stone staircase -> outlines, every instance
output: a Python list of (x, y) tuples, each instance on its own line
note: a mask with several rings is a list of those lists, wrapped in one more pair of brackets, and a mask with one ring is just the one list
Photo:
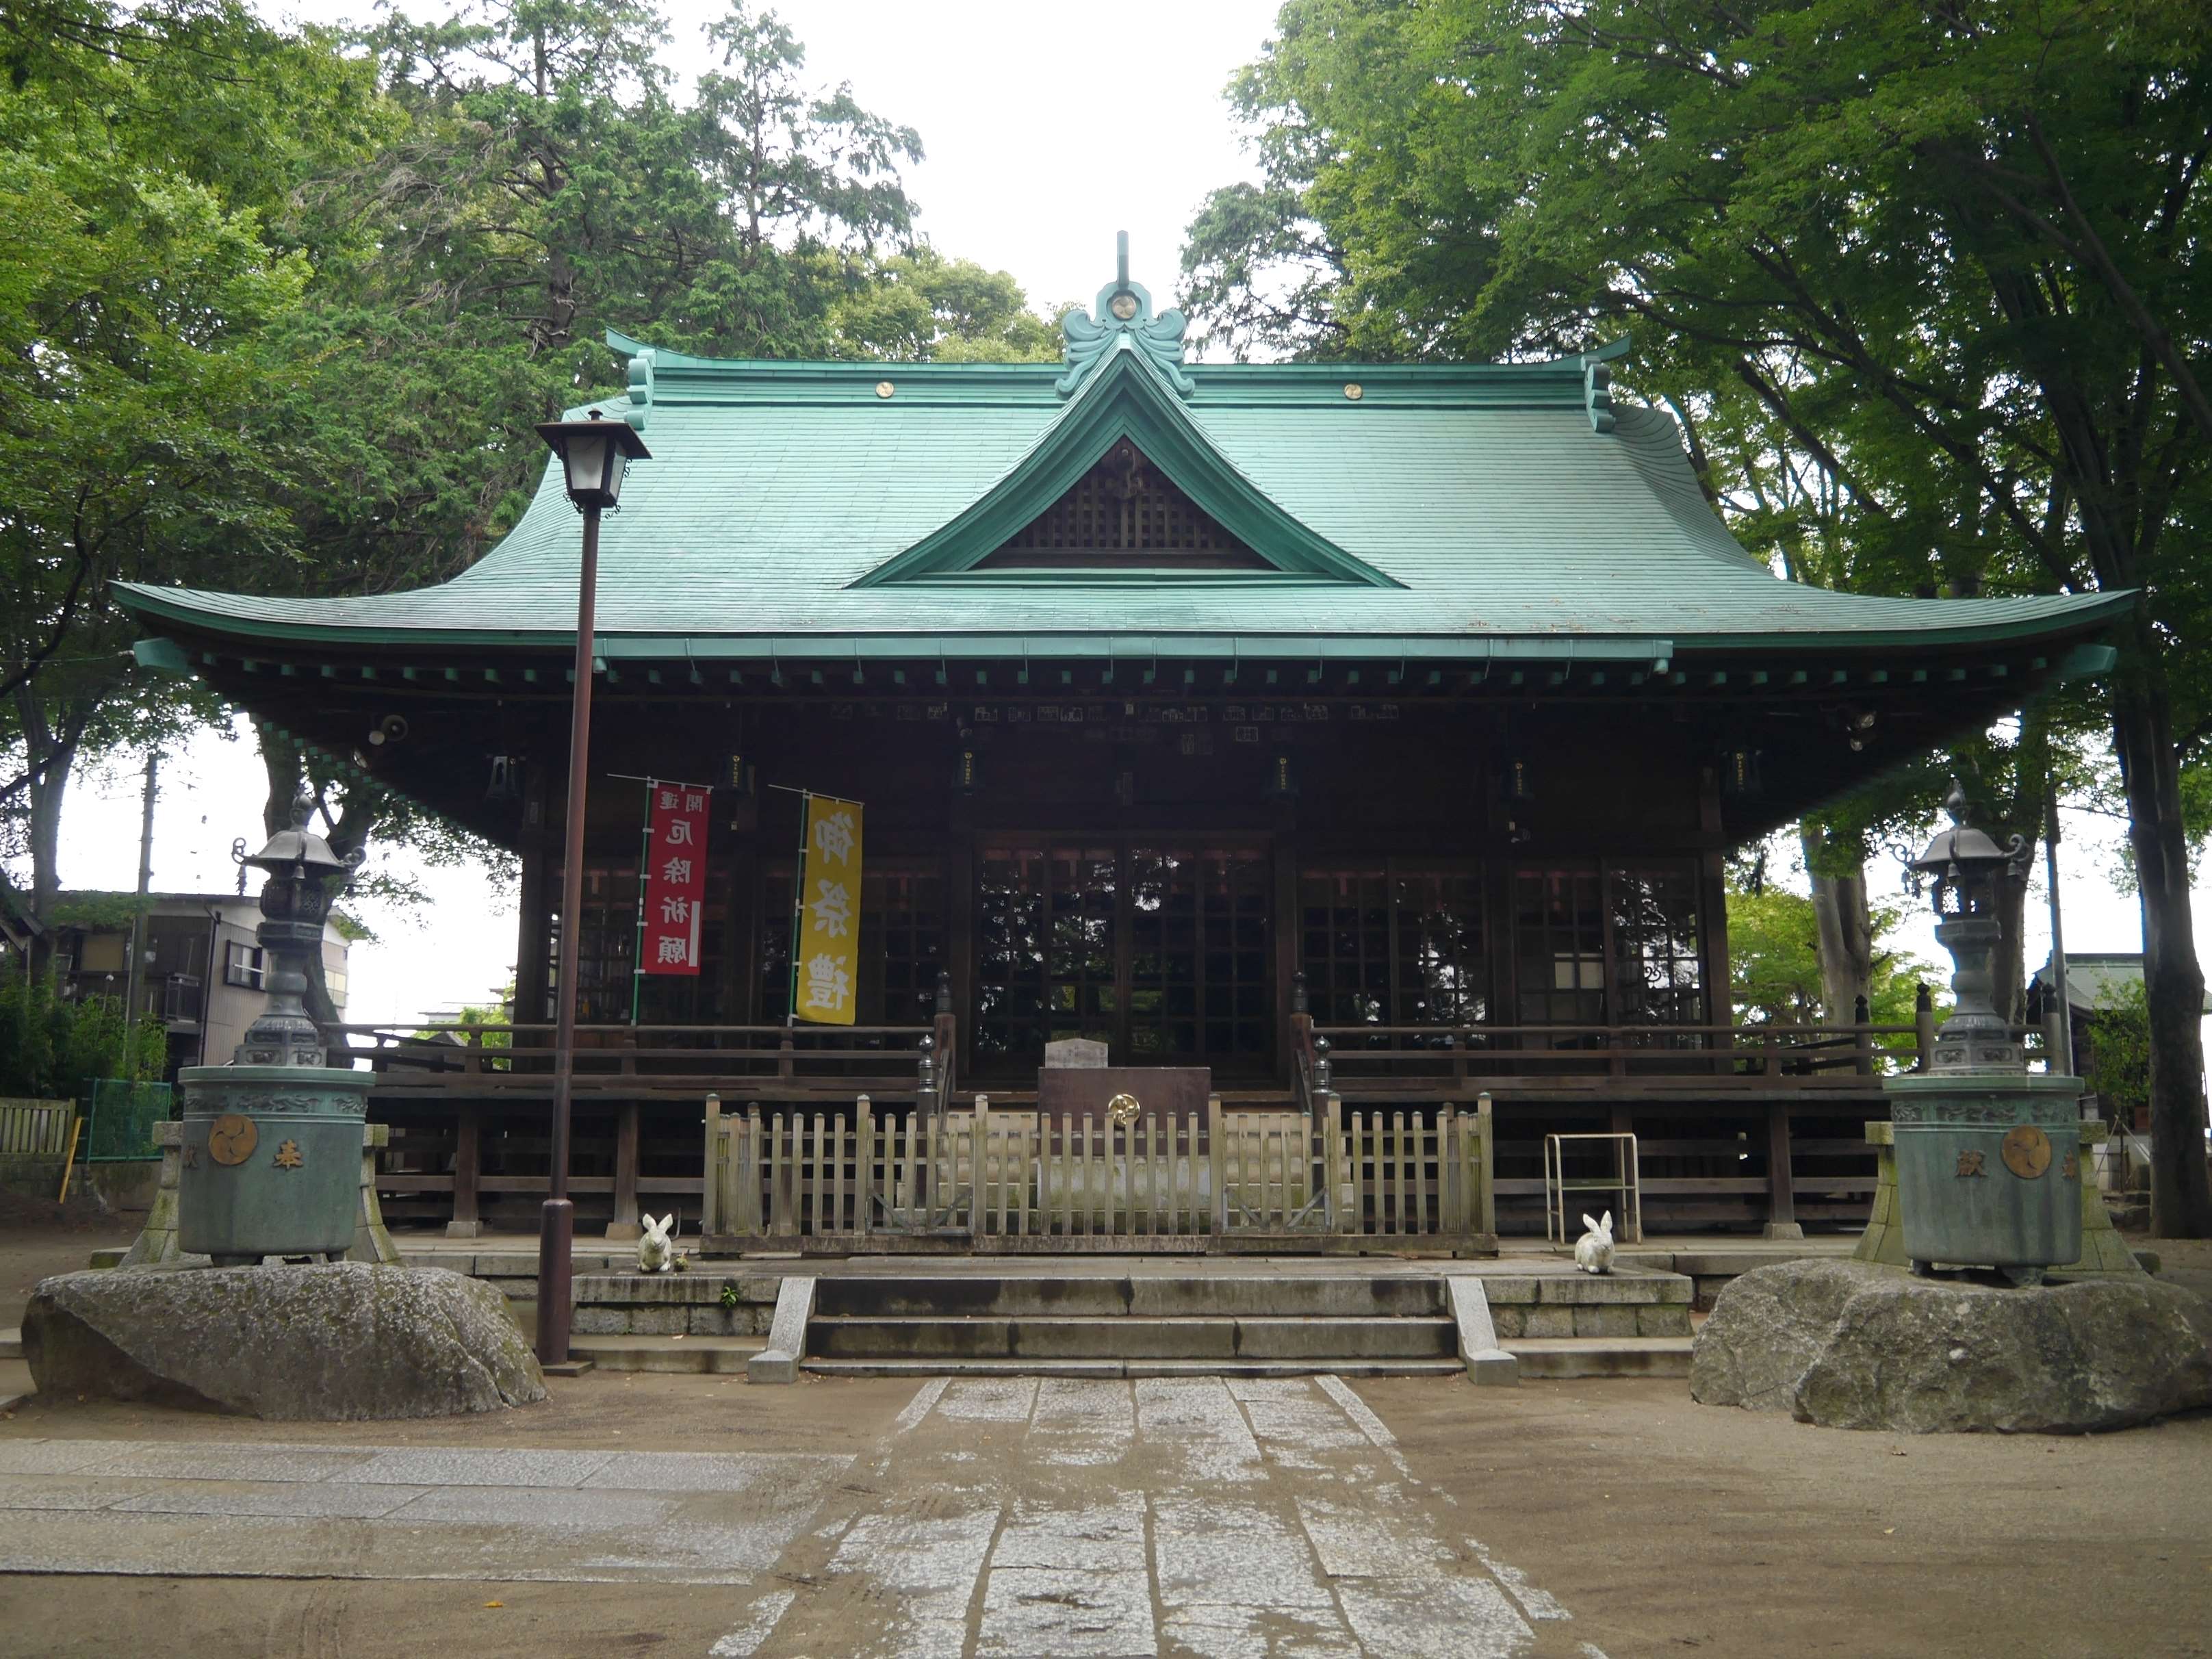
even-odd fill
[(1461, 1369), (1455, 1326), (1436, 1281), (1426, 1278), (1329, 1277), (972, 1276), (840, 1276), (818, 1279), (805, 1334), (805, 1370), (825, 1375), (993, 1374), (1137, 1376), (1187, 1374), (1274, 1376), (1315, 1372), (1364, 1375), (1454, 1374)]

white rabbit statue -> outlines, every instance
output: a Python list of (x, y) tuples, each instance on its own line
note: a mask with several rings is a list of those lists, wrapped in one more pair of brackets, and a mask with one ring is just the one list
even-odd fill
[(675, 1253), (670, 1233), (677, 1218), (672, 1212), (657, 1221), (648, 1214), (642, 1218), (643, 1232), (638, 1243), (638, 1270), (642, 1273), (669, 1273), (674, 1270)]
[(1594, 1220), (1585, 1213), (1581, 1218), (1588, 1231), (1576, 1243), (1574, 1261), (1580, 1270), (1595, 1275), (1610, 1273), (1614, 1250), (1611, 1214), (1609, 1209), (1600, 1220)]

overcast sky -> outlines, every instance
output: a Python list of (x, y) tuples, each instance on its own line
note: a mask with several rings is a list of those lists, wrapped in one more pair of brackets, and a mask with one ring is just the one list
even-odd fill
[[(776, 9), (807, 47), (809, 77), (825, 84), (848, 81), (863, 107), (921, 131), (927, 158), (907, 175), (927, 235), (941, 251), (1012, 272), (1040, 309), (1089, 298), (1112, 276), (1115, 231), (1131, 233), (1133, 276), (1167, 304), (1174, 291), (1183, 228), (1207, 191), (1251, 173), (1220, 94), (1234, 70), (1256, 55), (1275, 15), (1273, 0), (1220, 0), (1135, 13), (1126, 25), (1103, 9), (981, 0), (927, 7), (906, 0), (789, 0)], [(483, 1000), (510, 975), (516, 927), (512, 895), (491, 892), (479, 873), (427, 872), (433, 906), (411, 914), (362, 906), (380, 939), (355, 951), (349, 1013), (354, 1019), (404, 1019)], [(243, 742), (206, 737), (167, 763), (155, 852), (155, 886), (166, 890), (230, 891), (235, 872), (228, 854), (234, 836), (258, 837), (263, 781), (248, 733)], [(136, 877), (139, 777), (129, 771), (84, 778), (66, 815), (61, 876), (69, 886), (130, 887)], [(2130, 951), (2141, 946), (2135, 903), (2112, 884), (2118, 825), (2087, 815), (2069, 814), (2063, 888), (2069, 949)], [(722, 8), (699, 0), (670, 4), (673, 63), (699, 62), (698, 29)], [(367, 5), (264, 3), (264, 15), (328, 22), (367, 13)], [(2049, 933), (2039, 903), (2028, 922), (2029, 961), (2045, 959)], [(2199, 885), (2199, 937), (2212, 947), (2212, 886)], [(1907, 947), (1940, 961), (1927, 924), (1916, 920)], [(1879, 897), (1895, 891), (1893, 872), (1872, 871)]]

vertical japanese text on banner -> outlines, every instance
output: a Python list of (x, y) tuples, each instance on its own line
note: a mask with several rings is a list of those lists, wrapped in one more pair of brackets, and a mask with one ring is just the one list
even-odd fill
[(793, 1006), (799, 1018), (812, 1023), (853, 1025), (856, 1018), (863, 808), (857, 803), (809, 794), (805, 799), (805, 834), (799, 890), (799, 921), (793, 963)]
[(643, 897), (642, 936), (639, 971), (645, 974), (697, 975), (700, 971), (702, 917), (706, 885), (709, 789), (700, 787), (656, 783), (651, 787)]

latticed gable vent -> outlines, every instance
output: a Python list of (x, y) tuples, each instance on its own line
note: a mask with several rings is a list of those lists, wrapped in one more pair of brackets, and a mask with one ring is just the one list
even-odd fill
[(1155, 467), (1128, 439), (1123, 438), (1052, 506), (979, 562), (978, 569), (1104, 568), (1163, 568), (1266, 570), (1274, 567), (1224, 529)]

